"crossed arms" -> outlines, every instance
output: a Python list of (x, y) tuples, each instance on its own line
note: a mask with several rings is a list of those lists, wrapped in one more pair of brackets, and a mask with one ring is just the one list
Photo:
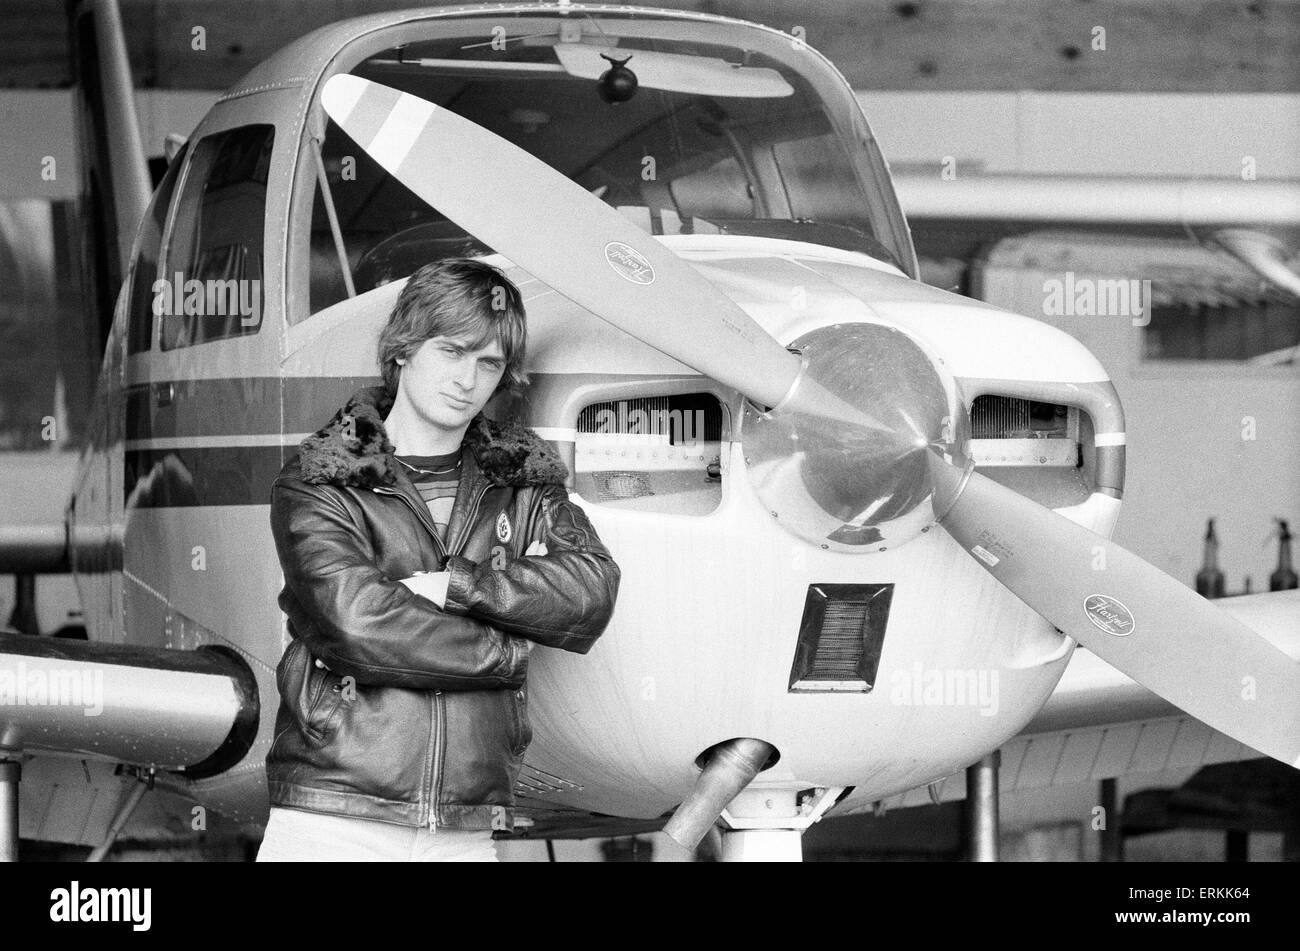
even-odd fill
[(442, 608), (401, 580), (390, 580), (375, 563), (371, 544), (337, 488), (278, 479), (272, 490), (271, 523), (286, 584), (279, 601), (310, 653), (342, 676), (353, 676), (358, 683), (425, 689), (465, 690), (520, 686), (525, 678), (532, 642), (585, 654), (603, 631), (612, 614), (620, 577), (619, 569), (580, 508), (570, 502), (562, 485), (540, 486), (542, 513), (531, 541), (543, 543), (547, 553), (510, 560), (499, 568), (454, 555), (448, 559), (446, 600)]

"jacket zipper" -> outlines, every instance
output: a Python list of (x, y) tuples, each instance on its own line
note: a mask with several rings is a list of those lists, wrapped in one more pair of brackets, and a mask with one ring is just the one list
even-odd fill
[[(433, 735), (433, 747), (431, 769), (433, 777), (433, 786), (428, 804), (427, 828), (434, 833), (437, 827), (437, 808), (441, 783), (441, 770), (439, 766), (442, 742), (442, 731), (444, 724), (441, 708), (441, 690), (436, 690), (431, 700), (431, 731)], [(417, 519), (430, 535), (440, 556), (445, 559), (447, 552), (426, 510), (422, 512), (404, 493), (384, 486), (373, 486), (373, 491), (379, 494), (395, 497), (401, 500), (415, 515)]]
[(437, 827), (437, 796), (439, 784), (439, 774), (438, 761), (440, 753), (440, 740), (442, 720), (440, 716), (439, 705), (441, 697), (441, 690), (436, 690), (431, 700), (432, 761), (430, 765), (430, 771), (433, 776), (433, 783), (432, 796), (428, 805), (427, 826), (430, 832), (435, 832)]
[(387, 487), (377, 486), (372, 489), (377, 493), (391, 496), (401, 499), (413, 512), (432, 537), (439, 552), (444, 559), (459, 549), (460, 543), (468, 533), (481, 505), (482, 500), (490, 490), (491, 484), (479, 489), (468, 514), (454, 543), (449, 547), (438, 537), (436, 529), (428, 515), (427, 509), (422, 513), (404, 493)]
[(492, 486), (488, 485), (480, 488), (475, 498), (458, 535), (450, 549), (454, 553), (459, 551), (472, 526), (482, 501)]
[(436, 728), (434, 744), (434, 786), (429, 815), (429, 831), (434, 832), (437, 826), (437, 811), (443, 779), (442, 758), (442, 751), (444, 743), (445, 722), (444, 699), (441, 690), (436, 690), (434, 698), (436, 721)]
[(387, 487), (375, 486), (373, 492), (398, 498), (410, 508), (420, 522), (430, 534), (441, 557), (445, 559), (449, 553), (439, 536), (426, 508), (422, 513), (404, 493)]
[[(443, 771), (441, 767), (442, 749), (444, 743), (445, 721), (444, 701), (441, 690), (436, 690), (433, 698), (434, 736), (433, 765), (434, 781), (431, 800), (429, 804), (428, 827), (430, 832), (436, 831), (437, 821), (437, 811), (443, 779)], [(397, 497), (409, 507), (432, 537), (437, 549), (445, 561), (449, 551), (439, 537), (426, 509), (423, 513), (404, 493), (384, 486), (374, 486), (372, 490), (379, 494)], [(456, 541), (466, 536), (476, 516), (482, 500), (490, 489), (489, 485), (480, 488)], [(459, 550), (454, 544), (450, 551)]]
[[(433, 797), (430, 806), (429, 828), (431, 832), (436, 830), (436, 811), (441, 798), (441, 791), (444, 775), (442, 760), (446, 719), (445, 714), (445, 701), (441, 690), (435, 692), (435, 701), (438, 717), (438, 731), (435, 738), (435, 767)], [(482, 500), (488, 490), (489, 486), (484, 486), (479, 491), (458, 537), (450, 548), (450, 552), (457, 552), (460, 548), (459, 543), (468, 533)]]

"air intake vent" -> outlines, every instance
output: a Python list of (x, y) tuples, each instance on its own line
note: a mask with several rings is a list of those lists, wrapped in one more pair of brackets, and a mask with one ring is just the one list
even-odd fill
[(1069, 412), (1066, 406), (1017, 398), (985, 395), (977, 398), (971, 408), (972, 439), (1069, 438)]
[(577, 431), (581, 434), (642, 437), (647, 443), (677, 446), (716, 442), (721, 438), (722, 412), (717, 399), (710, 394), (701, 393), (625, 399), (591, 404), (582, 409), (577, 419)]
[(893, 584), (848, 585), (844, 584), (815, 584), (809, 586), (789, 686), (790, 692), (870, 691), (874, 685), (892, 598)]

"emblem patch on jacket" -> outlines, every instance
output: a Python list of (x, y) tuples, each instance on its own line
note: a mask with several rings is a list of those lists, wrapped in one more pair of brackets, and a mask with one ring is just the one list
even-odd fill
[(512, 529), (508, 518), (506, 512), (502, 511), (499, 515), (496, 521), (496, 534), (499, 541), (503, 543), (508, 543), (512, 535)]

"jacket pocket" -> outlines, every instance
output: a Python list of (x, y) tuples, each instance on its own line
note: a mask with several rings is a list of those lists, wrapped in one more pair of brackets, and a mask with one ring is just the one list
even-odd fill
[(331, 730), (342, 702), (342, 678), (320, 665), (300, 640), (295, 639), (286, 651), (277, 678), (282, 697), (291, 707), (298, 725), (304, 734), (318, 742), (325, 741)]
[(319, 680), (318, 685), (313, 688), (314, 698), (305, 718), (308, 730), (316, 739), (323, 741), (327, 739), (337, 724), (337, 715), (342, 707), (342, 678), (330, 671), (317, 667), (313, 662), (308, 680)]

